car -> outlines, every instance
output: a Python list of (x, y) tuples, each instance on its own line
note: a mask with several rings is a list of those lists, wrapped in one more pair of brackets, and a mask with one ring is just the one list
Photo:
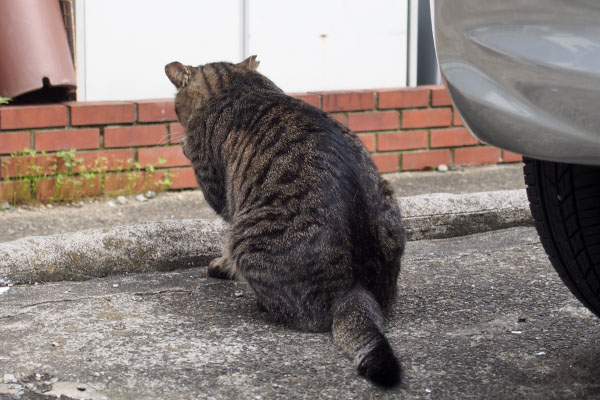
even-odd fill
[(574, 295), (596, 315), (600, 316), (600, 27), (600, 2), (591, 1), (528, 0), (432, 0), (434, 38), (438, 62), (453, 102), (465, 124), (474, 136), (491, 145), (523, 155), (525, 181), (532, 214), (538, 234), (553, 266)]

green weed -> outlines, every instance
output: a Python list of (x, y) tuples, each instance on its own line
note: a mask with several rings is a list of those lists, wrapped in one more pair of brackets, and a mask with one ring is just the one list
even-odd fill
[[(115, 195), (124, 195), (142, 192), (147, 190), (162, 191), (167, 190), (172, 185), (171, 176), (168, 171), (157, 171), (154, 165), (150, 164), (143, 166), (131, 159), (124, 161), (111, 161), (106, 157), (95, 158), (92, 163), (86, 163), (83, 157), (78, 157), (75, 150), (66, 150), (51, 154), (27, 148), (18, 153), (12, 153), (7, 161), (2, 163), (5, 188), (9, 188), (11, 195), (10, 202), (14, 204), (36, 200), (43, 203), (66, 202), (71, 202), (79, 200), (84, 197), (97, 196), (104, 194)], [(159, 157), (157, 165), (166, 164), (165, 158)]]

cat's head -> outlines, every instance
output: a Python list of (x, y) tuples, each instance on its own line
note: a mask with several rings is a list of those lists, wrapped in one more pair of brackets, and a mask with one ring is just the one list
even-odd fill
[(195, 67), (183, 65), (179, 62), (173, 62), (165, 66), (166, 75), (178, 90), (175, 100), (175, 108), (180, 121), (185, 127), (192, 110), (202, 107), (202, 103), (231, 89), (242, 90), (249, 85), (279, 90), (272, 82), (262, 75), (256, 72), (259, 62), (254, 55), (237, 64), (223, 62), (211, 63)]

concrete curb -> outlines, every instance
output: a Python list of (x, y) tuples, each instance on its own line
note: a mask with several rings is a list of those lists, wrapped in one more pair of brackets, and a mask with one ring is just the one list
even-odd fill
[(409, 240), (438, 239), (471, 234), (519, 226), (533, 225), (526, 192), (524, 189), (485, 192), (461, 194), (437, 193), (398, 198), (399, 204), (402, 211)]
[[(194, 266), (207, 265), (209, 260), (219, 255), (225, 226), (220, 220), (169, 220), (145, 224), (116, 227), (110, 230), (98, 229), (47, 236), (28, 237), (0, 244), (0, 277), (16, 282), (82, 280), (115, 274), (139, 272), (164, 271)], [(525, 191), (521, 189), (456, 195), (440, 193), (398, 198), (403, 215), (409, 240), (444, 238), (532, 224)]]

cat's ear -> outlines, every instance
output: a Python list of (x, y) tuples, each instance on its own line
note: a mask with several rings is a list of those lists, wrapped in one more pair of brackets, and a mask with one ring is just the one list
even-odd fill
[(256, 55), (252, 55), (243, 61), (238, 64), (237, 65), (251, 71), (256, 71), (260, 63), (260, 61), (256, 60), (257, 56)]
[(170, 81), (179, 89), (185, 87), (189, 82), (191, 78), (191, 72), (189, 68), (179, 62), (175, 61), (175, 62), (170, 63), (165, 66), (165, 72)]

